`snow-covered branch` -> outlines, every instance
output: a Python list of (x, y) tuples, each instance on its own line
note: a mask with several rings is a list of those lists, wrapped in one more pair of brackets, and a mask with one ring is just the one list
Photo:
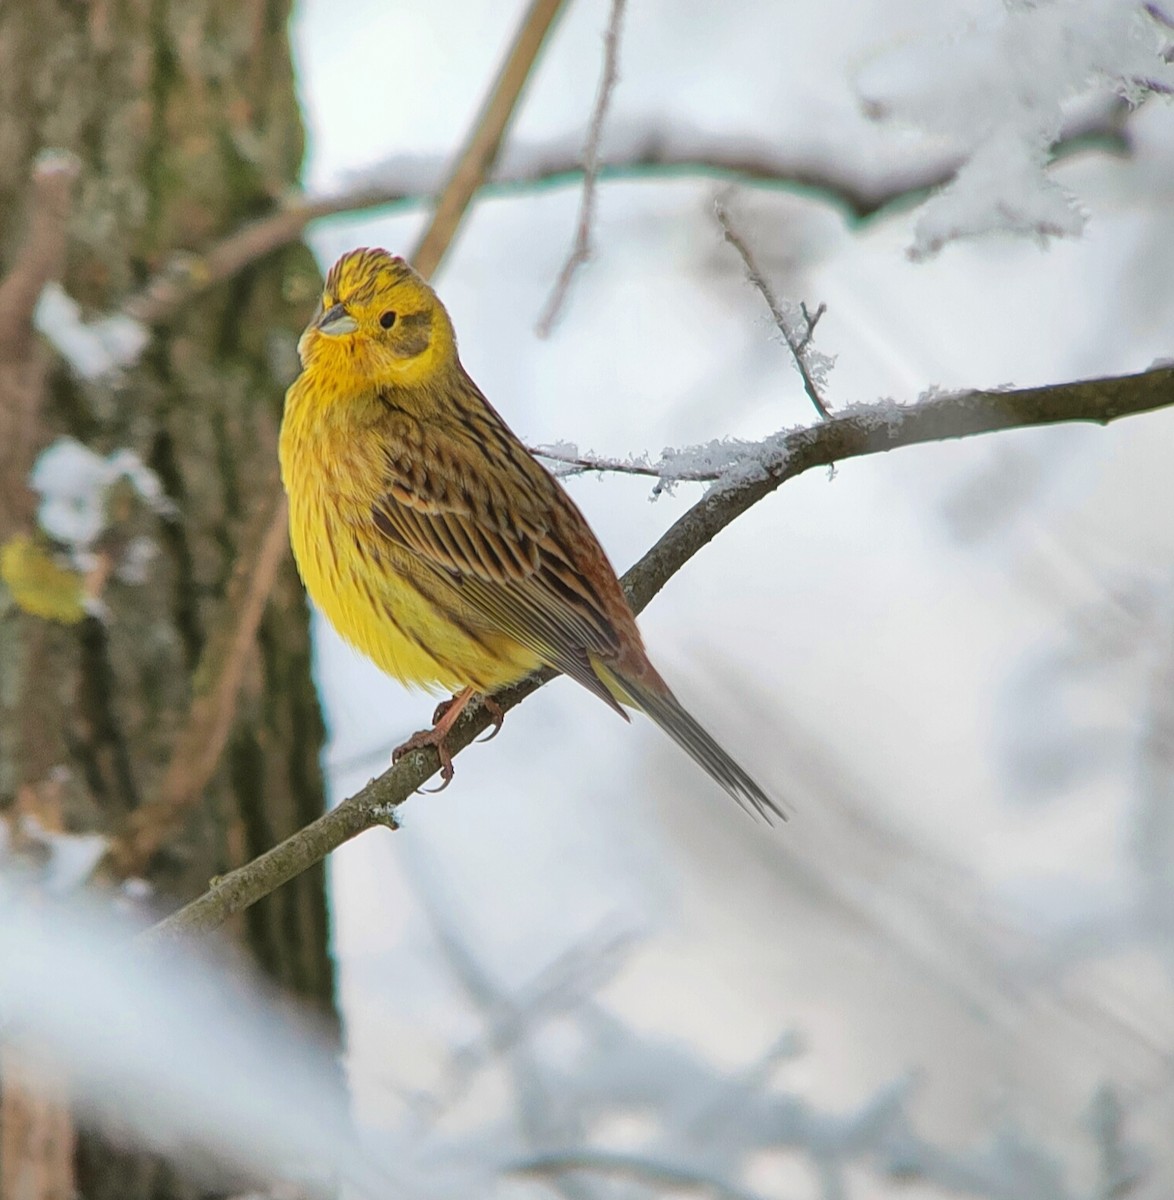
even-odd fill
[(826, 420), (831, 416), (821, 393), (834, 360), (811, 349), (816, 326), (827, 308), (822, 303), (812, 314), (803, 302), (797, 307), (778, 298), (744, 237), (736, 227), (725, 203), (719, 202), (715, 207), (715, 215), (727, 241), (741, 257), (749, 280), (766, 302), (778, 330), (788, 348), (804, 385), (804, 389), (820, 417)]
[(1152, 95), (1167, 96), (1174, 87), (1174, 67), (1169, 58), (1169, 29), (1158, 6), (1122, 0), (1087, 0), (1073, 4), (1007, 4), (945, 37), (910, 40), (873, 60), (858, 73), (856, 84), (866, 110), (877, 119), (936, 138), (962, 150), (963, 161), (949, 185), (931, 197), (920, 212), (910, 253), (913, 258), (929, 257), (950, 241), (992, 232), (1008, 232), (1041, 240), (1081, 234), (1087, 218), (1078, 197), (1056, 180), (1049, 169), (1065, 117), (1072, 107), (1108, 89), (1133, 106)]
[[(955, 150), (930, 149), (913, 161), (906, 158), (896, 166), (888, 153), (874, 161), (846, 167), (835, 155), (793, 154), (758, 138), (713, 135), (685, 128), (661, 129), (630, 127), (609, 130), (597, 171), (598, 181), (695, 177), (756, 186), (795, 189), (839, 207), (856, 219), (865, 219), (906, 198), (923, 195), (949, 182), (967, 159)], [(96, 330), (103, 344), (115, 341), (117, 361), (128, 365), (123, 346), (138, 340), (136, 329), (169, 323), (193, 297), (230, 279), (256, 261), (298, 240), (311, 222), (339, 215), (387, 207), (421, 208), (435, 205), (450, 165), (444, 158), (400, 156), (376, 167), (331, 196), (290, 196), (276, 211), (251, 221), (200, 253), (179, 252), (137, 292), (126, 299), (119, 312), (102, 320), (118, 325), (72, 323), (77, 331)], [(584, 176), (581, 147), (568, 137), (504, 147), (500, 162), (477, 186), (482, 194), (522, 195), (580, 183)], [(1116, 101), (1084, 114), (1066, 127), (1052, 148), (1052, 158), (1098, 146), (1119, 153), (1130, 149), (1124, 126), (1127, 107)], [(142, 347), (129, 352), (131, 362)], [(66, 345), (59, 347), (72, 362)]]
[[(706, 496), (693, 505), (622, 578), (634, 611), (640, 612), (676, 572), (723, 529), (786, 481), (810, 469), (917, 444), (1061, 422), (1107, 422), (1174, 406), (1174, 366), (1143, 373), (1019, 390), (928, 395), (909, 406), (888, 402), (846, 407), (828, 421), (775, 436), (744, 455)], [(324, 816), (248, 864), (218, 879), (207, 892), (154, 928), (150, 936), (156, 940), (213, 929), (314, 864), (348, 840), (376, 824), (396, 828), (395, 810), (440, 769), (433, 750), (416, 750)], [(455, 756), (491, 725), (491, 717), (482, 706), (471, 707), (452, 728), (447, 745)], [(514, 707), (555, 675), (544, 669), (494, 697), (504, 711)]]

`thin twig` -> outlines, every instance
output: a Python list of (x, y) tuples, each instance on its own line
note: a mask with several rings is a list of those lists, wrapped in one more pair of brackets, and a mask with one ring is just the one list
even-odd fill
[(538, 337), (547, 338), (563, 307), (575, 274), (590, 259), (592, 252), (591, 238), (595, 220), (596, 196), (603, 126), (619, 76), (618, 66), (621, 28), (627, 0), (612, 0), (610, 14), (604, 37), (604, 54), (601, 76), (584, 146), (582, 160), (583, 184), (574, 242), (536, 326)]
[[(1174, 368), (1161, 368), (1134, 375), (1091, 380), (1013, 391), (973, 392), (929, 397), (913, 404), (862, 406), (788, 435), (755, 476), (705, 497), (690, 508), (622, 578), (632, 610), (639, 613), (677, 571), (725, 527), (788, 480), (811, 469), (901, 447), (1025, 427), (1083, 421), (1105, 424), (1117, 419), (1174, 406)], [(423, 748), (409, 754), (339, 806), (256, 859), (216, 881), (208, 891), (143, 935), (153, 942), (211, 930), (322, 859), (336, 847), (376, 824), (395, 827), (395, 810), (440, 769), (435, 751)], [(487, 710), (472, 705), (453, 727), (446, 744), (455, 756), (492, 723)], [(541, 670), (494, 697), (506, 711), (554, 677), (553, 670)]]
[(812, 342), (816, 326), (827, 310), (826, 304), (821, 302), (814, 314), (810, 313), (805, 302), (801, 301), (799, 307), (805, 323), (806, 329), (805, 334), (800, 340), (796, 349), (796, 353), (801, 354), (805, 352)]
[(472, 199), (487, 177), (541, 47), (561, 7), (562, 0), (532, 0), (490, 94), (442, 192), (441, 197), (426, 231), (410, 257), (417, 270), (426, 277), (431, 276), (452, 243)]
[[(867, 181), (835, 162), (824, 164), (789, 158), (767, 143), (748, 138), (653, 131), (624, 137), (628, 147), (597, 167), (597, 181), (697, 177), (747, 185), (796, 189), (839, 207), (858, 222), (949, 182), (963, 160), (949, 155), (924, 164), (887, 169), (887, 173)], [(289, 197), (277, 211), (255, 219), (201, 253), (177, 255), (151, 280), (122, 304), (121, 313), (149, 325), (163, 325), (175, 318), (196, 295), (227, 280), (260, 259), (298, 240), (308, 225), (319, 219), (378, 208), (435, 206), (437, 214), (443, 208), (439, 194), (445, 165), (440, 160), (404, 163), (404, 179), (382, 183), (367, 182), (326, 197)], [(547, 143), (512, 147), (498, 171), (488, 173), (476, 190), (491, 195), (522, 195), (559, 186), (581, 186), (584, 170), (561, 138)], [(1115, 153), (1128, 152), (1129, 143), (1122, 131), (1124, 106), (1068, 128), (1052, 150), (1053, 160), (1075, 152), (1096, 141), (1107, 144)]]
[(715, 206), (715, 216), (723, 230), (725, 238), (736, 250), (742, 259), (749, 280), (763, 297), (781, 334), (789, 349), (807, 394), (821, 418), (827, 420), (830, 415), (813, 374), (809, 353), (810, 345), (816, 324), (827, 308), (822, 303), (812, 317), (804, 304), (799, 305), (805, 324), (805, 331), (800, 335), (794, 328), (794, 317), (785, 310), (756, 262), (746, 241), (735, 228), (727, 208), (719, 201)]

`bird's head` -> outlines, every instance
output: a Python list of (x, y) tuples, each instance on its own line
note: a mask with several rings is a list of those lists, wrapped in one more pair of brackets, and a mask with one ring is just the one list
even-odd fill
[(393, 385), (408, 387), (425, 382), (456, 360), (455, 339), (450, 319), (432, 288), (403, 260), (382, 249), (356, 249), (339, 258), (327, 275), (320, 310), (300, 338), (298, 349), (304, 369), (337, 370), (368, 386)]

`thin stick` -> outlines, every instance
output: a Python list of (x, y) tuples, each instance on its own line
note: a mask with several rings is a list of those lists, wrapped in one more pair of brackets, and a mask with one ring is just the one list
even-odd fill
[(577, 270), (590, 259), (592, 252), (591, 238), (595, 220), (596, 196), (603, 124), (619, 77), (618, 66), (620, 35), (626, 0), (612, 0), (610, 15), (604, 37), (604, 54), (602, 72), (583, 150), (583, 184), (575, 238), (569, 255), (557, 279), (536, 327), (537, 336), (548, 337), (562, 309)]
[(491, 92), (445, 186), (428, 228), (410, 257), (417, 270), (427, 278), (433, 274), (453, 241), (473, 197), (484, 181), (497, 155), (504, 136), (541, 47), (561, 7), (562, 0), (534, 0), (524, 18)]
[(728, 211), (720, 201), (715, 206), (715, 216), (723, 230), (725, 238), (737, 251), (742, 259), (749, 280), (762, 296), (771, 312), (773, 318), (789, 349), (807, 394), (821, 418), (827, 420), (830, 415), (814, 378), (808, 353), (816, 324), (827, 309), (822, 303), (812, 317), (803, 303), (800, 307), (806, 326), (803, 335), (797, 335), (792, 325), (792, 319), (782, 306), (762, 271), (757, 264), (747, 243), (734, 226)]
[[(1174, 406), (1174, 367), (1137, 374), (1013, 391), (975, 392), (930, 397), (914, 404), (862, 406), (787, 436), (771, 461), (764, 462), (755, 477), (702, 499), (690, 508), (622, 578), (633, 611), (639, 613), (674, 574), (725, 527), (788, 480), (811, 469), (901, 447), (1016, 428), (1084, 421), (1105, 424), (1120, 418)], [(434, 749), (415, 750), (339, 806), (250, 863), (213, 882), (209, 890), (141, 936), (153, 943), (212, 929), (321, 860), (336, 847), (376, 824), (395, 828), (395, 810), (440, 768)], [(471, 705), (452, 729), (447, 744), (454, 757), (492, 723), (487, 710)], [(494, 697), (504, 711), (513, 707), (555, 675), (544, 669)]]

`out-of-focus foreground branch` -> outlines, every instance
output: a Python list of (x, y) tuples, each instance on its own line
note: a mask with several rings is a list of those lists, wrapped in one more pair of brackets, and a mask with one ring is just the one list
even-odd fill
[[(1174, 368), (1161, 368), (1134, 375), (1074, 382), (1038, 388), (932, 396), (906, 406), (887, 404), (853, 406), (824, 422), (786, 434), (767, 452), (740, 465), (735, 481), (719, 482), (705, 497), (692, 506), (622, 578), (633, 609), (639, 613), (678, 570), (719, 532), (786, 481), (810, 469), (902, 447), (1007, 430), (1067, 422), (1108, 423), (1119, 418), (1174, 406)], [(253, 861), (213, 882), (210, 890), (144, 935), (150, 941), (210, 930), (262, 898), (354, 836), (378, 824), (395, 829), (395, 809), (440, 769), (435, 750), (416, 750), (331, 811)], [(454, 726), (447, 743), (454, 756), (488, 727), (492, 719), (482, 707), (473, 705)], [(541, 671), (494, 697), (504, 711), (512, 708), (554, 676), (553, 671)]]

